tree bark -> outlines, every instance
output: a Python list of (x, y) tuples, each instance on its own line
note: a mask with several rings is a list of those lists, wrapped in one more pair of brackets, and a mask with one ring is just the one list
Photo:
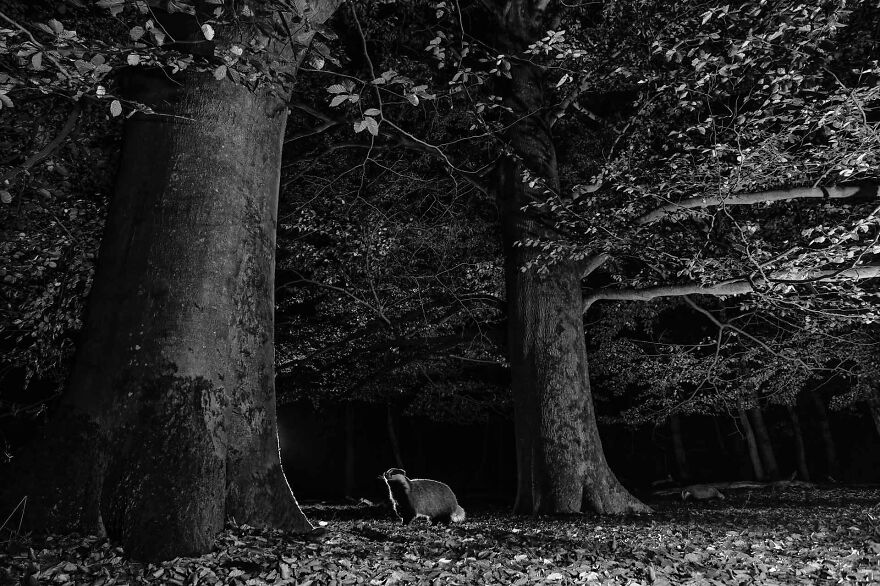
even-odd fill
[(751, 421), (753, 431), (763, 466), (764, 474), (771, 480), (775, 480), (779, 478), (779, 471), (777, 461), (770, 436), (765, 423), (762, 410), (758, 407), (749, 409), (748, 414)]
[(295, 500), (281, 468), (276, 425), (273, 340), (275, 231), (282, 142), (287, 112), (278, 99), (203, 73), (184, 72), (171, 80), (162, 72), (141, 71), (128, 79), (129, 96), (152, 107), (159, 115), (136, 115), (127, 121), (119, 171), (75, 365), (59, 418), (38, 450), (47, 460), (32, 463), (53, 472), (38, 473), (28, 510), (50, 528), (105, 532), (136, 558), (151, 560), (206, 553), (228, 516), (242, 523), (304, 531), (312, 529)]
[(355, 465), (356, 461), (355, 448), (355, 410), (350, 402), (345, 405), (344, 415), (345, 421), (345, 463), (344, 467), (345, 475), (345, 496), (351, 498), (355, 498), (356, 482)]
[[(511, 66), (511, 78), (505, 93), (505, 105), (512, 108), (514, 118), (507, 135), (516, 159), (507, 156), (496, 166), (495, 187), (501, 215), (508, 308), (508, 349), (511, 365), (518, 468), (518, 488), (514, 510), (526, 513), (574, 513), (589, 508), (601, 514), (650, 511), (622, 487), (606, 463), (597, 427), (588, 376), (580, 281), (584, 264), (563, 260), (548, 266), (545, 274), (522, 267), (535, 256), (529, 248), (515, 245), (524, 239), (538, 237), (552, 239), (556, 235), (532, 213), (523, 212), (522, 207), (531, 202), (544, 200), (547, 188), (558, 192), (559, 185), (555, 149), (543, 106), (544, 91), (539, 68), (521, 62)], [(545, 182), (531, 185), (522, 178), (527, 170)]]
[(815, 408), (826, 462), (827, 475), (831, 480), (840, 481), (840, 468), (833, 436), (825, 405), (823, 400), (821, 394), (816, 391), (811, 391), (809, 394)]
[(810, 477), (802, 429), (796, 406), (792, 405), (787, 407), (791, 424), (792, 431), (795, 450), (795, 456), (798, 475), (800, 480), (809, 481)]
[(880, 436), (880, 397), (876, 396), (878, 392), (874, 390), (875, 396), (868, 400), (868, 406), (877, 432)]
[(745, 409), (740, 407), (738, 411), (739, 417), (748, 447), (748, 451), (753, 468), (754, 476), (757, 481), (765, 481), (765, 475), (761, 460), (755, 435)]
[(392, 408), (389, 403), (386, 407), (386, 427), (396, 467), (403, 469), (404, 465), (401, 453), (399, 441), (394, 420)]
[(686, 450), (684, 444), (682, 435), (680, 417), (677, 415), (671, 415), (668, 419), (674, 456), (678, 475), (678, 480), (683, 483), (688, 483), (690, 479), (690, 475), (687, 463)]

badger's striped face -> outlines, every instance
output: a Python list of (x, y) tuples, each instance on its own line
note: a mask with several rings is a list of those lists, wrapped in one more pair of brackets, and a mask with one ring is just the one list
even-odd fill
[(397, 480), (403, 480), (406, 476), (406, 471), (402, 469), (398, 468), (391, 468), (384, 473), (383, 476), (386, 480), (392, 480), (395, 476), (399, 476), (404, 477)]

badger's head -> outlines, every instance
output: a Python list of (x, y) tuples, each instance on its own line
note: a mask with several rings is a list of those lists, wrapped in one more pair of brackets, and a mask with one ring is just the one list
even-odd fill
[(406, 471), (402, 469), (398, 468), (389, 468), (382, 476), (382, 478), (387, 481), (394, 479), (395, 475), (396, 476), (404, 477), (397, 479), (401, 481), (406, 479)]

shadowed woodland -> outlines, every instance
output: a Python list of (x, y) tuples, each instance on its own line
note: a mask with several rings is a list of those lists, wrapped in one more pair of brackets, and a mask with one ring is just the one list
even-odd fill
[(0, 583), (348, 584), (352, 583), (755, 584), (880, 581), (880, 378), (877, 279), (880, 275), (880, 121), (879, 10), (872, 2), (760, 0), (717, 2), (493, 0), (9, 0), (0, 11)]

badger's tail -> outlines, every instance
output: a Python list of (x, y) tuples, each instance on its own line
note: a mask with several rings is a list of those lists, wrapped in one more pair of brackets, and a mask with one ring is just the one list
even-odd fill
[(450, 517), (451, 521), (455, 523), (461, 522), (465, 520), (465, 512), (463, 508), (457, 505), (455, 509), (452, 513)]

